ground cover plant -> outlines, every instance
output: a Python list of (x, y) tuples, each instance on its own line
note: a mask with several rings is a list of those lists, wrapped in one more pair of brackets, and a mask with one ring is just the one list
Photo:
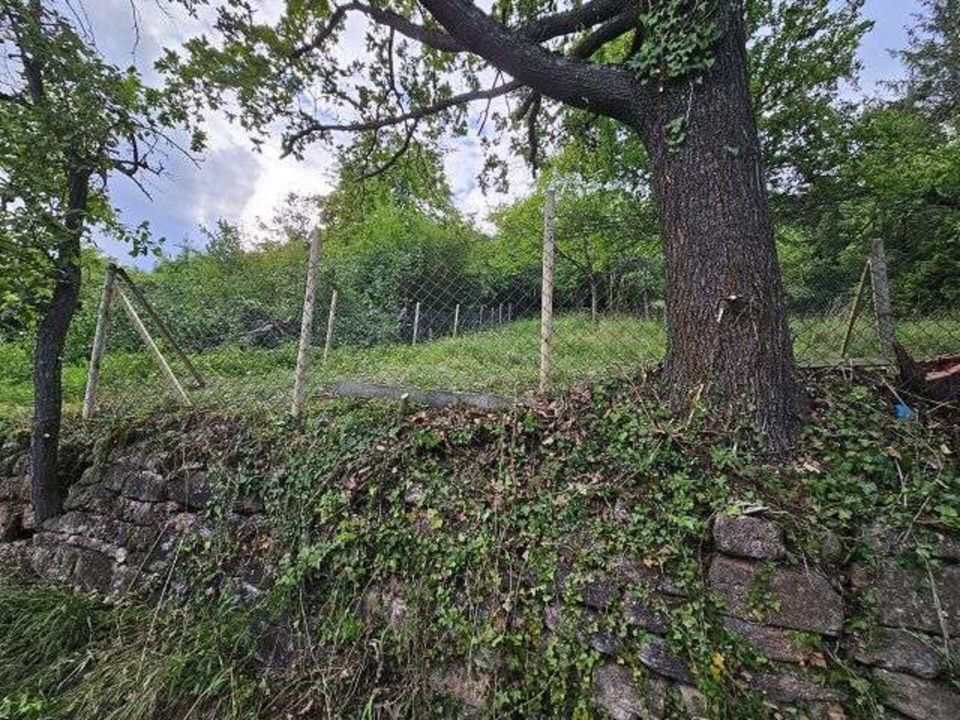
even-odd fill
[[(0, 580), (0, 713), (12, 718), (448, 717), (462, 711), (444, 691), (452, 667), (491, 699), (473, 717), (592, 717), (593, 670), (602, 658), (590, 638), (602, 630), (618, 640), (617, 661), (645, 675), (635, 653), (647, 636), (615, 611), (585, 614), (579, 602), (592, 581), (627, 557), (654, 573), (664, 572), (688, 594), (687, 601), (661, 608), (670, 619), (667, 643), (689, 666), (714, 718), (771, 717), (742, 679), (767, 663), (723, 627), (720, 605), (706, 589), (702, 560), (712, 518), (763, 506), (786, 524), (792, 563), (808, 568), (870, 556), (863, 530), (879, 520), (910, 538), (910, 563), (929, 566), (936, 536), (960, 534), (960, 479), (955, 408), (929, 409), (909, 423), (894, 419), (894, 397), (879, 379), (807, 376), (815, 422), (805, 431), (794, 459), (785, 464), (764, 454), (749, 427), (716, 428), (697, 412), (680, 420), (665, 411), (649, 381), (589, 384), (506, 412), (424, 411), (400, 405), (328, 400), (317, 403), (303, 424), (268, 416), (224, 418), (197, 411), (156, 416), (125, 425), (104, 421), (93, 444), (89, 432), (69, 434), (87, 463), (129, 446), (162, 457), (205, 463), (216, 472), (218, 500), (208, 511), (215, 524), (236, 497), (257, 497), (272, 542), (253, 549), (223, 529), (203, 542), (183, 546), (176, 575), (191, 591), (103, 604), (13, 576)], [(822, 649), (824, 666), (809, 669), (828, 684), (847, 689), (849, 718), (880, 718), (881, 689)], [(222, 562), (256, 552), (278, 570), (271, 592), (250, 605), (222, 580)], [(263, 645), (278, 625), (288, 629), (292, 652), (285, 663), (263, 669)], [(544, 612), (558, 605), (569, 622), (544, 632)], [(867, 607), (850, 621), (869, 625)], [(764, 594), (757, 590), (757, 612), (764, 612)]]

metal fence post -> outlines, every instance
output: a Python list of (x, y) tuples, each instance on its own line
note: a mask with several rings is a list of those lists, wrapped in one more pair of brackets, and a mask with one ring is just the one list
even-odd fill
[(895, 340), (895, 325), (890, 292), (887, 262), (883, 238), (876, 238), (872, 241), (871, 254), (871, 275), (875, 309), (882, 357), (889, 362), (895, 362), (894, 344)]
[(542, 268), (541, 317), (540, 376), (540, 391), (544, 392), (548, 389), (552, 374), (553, 352), (553, 299), (554, 251), (554, 231), (555, 195), (552, 187), (547, 187), (544, 208), (544, 226)]
[(316, 290), (317, 272), (320, 256), (321, 244), (319, 228), (315, 228), (310, 234), (309, 243), (309, 251), (300, 334), (296, 364), (291, 414), (295, 417), (299, 417), (302, 412), (306, 394), (307, 375), (309, 359), (309, 347), (313, 329), (313, 320)]
[(458, 335), (459, 322), (460, 312), (460, 305), (458, 302), (455, 307), (454, 317), (453, 324), (453, 336), (455, 339)]

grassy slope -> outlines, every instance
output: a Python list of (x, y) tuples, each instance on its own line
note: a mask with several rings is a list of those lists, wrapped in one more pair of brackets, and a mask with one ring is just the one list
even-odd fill
[[(705, 592), (701, 558), (709, 546), (709, 521), (717, 513), (765, 505), (787, 526), (790, 550), (799, 567), (829, 566), (837, 552), (821, 553), (828, 530), (843, 546), (839, 557), (863, 559), (870, 550), (861, 542), (863, 528), (879, 520), (918, 541), (917, 563), (935, 533), (960, 534), (960, 478), (955, 417), (925, 416), (922, 422), (896, 423), (883, 388), (847, 382), (811, 382), (813, 415), (792, 463), (770, 462), (757, 452), (750, 431), (717, 433), (700, 427), (701, 417), (673, 419), (665, 415), (653, 389), (622, 384), (580, 388), (552, 403), (495, 414), (408, 411), (389, 404), (323, 401), (302, 427), (261, 417), (204, 423), (204, 416), (161, 416), (138, 422), (131, 433), (107, 426), (99, 437), (78, 436), (89, 449), (122, 451), (126, 436), (169, 462), (202, 462), (219, 481), (222, 500), (251, 493), (262, 497), (273, 542), (258, 546), (278, 572), (278, 586), (253, 608), (238, 609), (225, 588), (213, 594), (218, 568), (250, 549), (218, 535), (180, 560), (187, 584), (198, 584), (190, 602), (109, 606), (0, 576), (0, 717), (149, 720), (190, 718), (377, 717), (376, 706), (399, 718), (457, 717), (427, 690), (436, 669), (463, 662), (477, 678), (494, 674), (495, 698), (483, 717), (590, 718), (591, 671), (602, 660), (578, 624), (541, 636), (545, 605), (560, 603), (563, 617), (578, 617), (579, 587), (620, 556), (642, 560), (650, 569), (663, 568), (691, 595), (686, 603), (663, 608), (672, 621), (668, 642), (695, 670), (696, 683), (711, 704), (710, 717), (743, 720), (771, 717), (737, 679), (765, 665), (723, 628), (721, 610)], [(299, 664), (261, 679), (252, 660), (256, 629), (283, 617), (294, 618), (293, 642), (312, 646)], [(880, 719), (875, 686), (846, 666), (833, 664), (810, 672), (851, 692), (848, 717)], [(642, 674), (635, 652), (647, 635), (622, 621), (617, 605), (584, 621), (621, 639), (620, 661)], [(390, 588), (406, 607), (398, 623), (360, 611), (373, 589)], [(852, 618), (853, 628), (869, 626), (869, 604)], [(561, 566), (568, 579), (562, 591), (554, 583)]]
[[(539, 355), (539, 320), (525, 318), (491, 330), (408, 345), (387, 345), (365, 348), (347, 347), (335, 348), (325, 366), (318, 351), (314, 350), (310, 384), (315, 392), (333, 380), (360, 379), (433, 388), (488, 391), (510, 396), (537, 387)], [(638, 368), (650, 366), (662, 357), (665, 345), (662, 324), (629, 317), (604, 318), (595, 324), (583, 315), (567, 315), (555, 320), (555, 381), (559, 389), (581, 380), (613, 375), (633, 375)], [(210, 383), (209, 389), (191, 393), (196, 403), (238, 408), (267, 404), (283, 406), (290, 397), (296, 345), (289, 343), (272, 351), (225, 347), (193, 357)], [(130, 410), (149, 411), (170, 401), (155, 365), (145, 353), (109, 353), (102, 367), (102, 395), (106, 404), (121, 404)], [(32, 395), (28, 358), (22, 349), (0, 346), (0, 414), (23, 417), (29, 412)], [(797, 320), (794, 325), (797, 357), (802, 364), (837, 361), (845, 327), (843, 318)], [(923, 356), (960, 350), (960, 321), (925, 320), (900, 323), (900, 340)], [(80, 364), (64, 370), (64, 396), (68, 411), (78, 411), (83, 396), (86, 369)], [(872, 359), (880, 355), (868, 320), (860, 320), (847, 356)]]

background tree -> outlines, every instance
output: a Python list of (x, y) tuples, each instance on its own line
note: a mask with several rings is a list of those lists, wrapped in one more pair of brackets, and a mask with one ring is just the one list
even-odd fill
[(898, 86), (904, 93), (907, 101), (924, 109), (937, 122), (950, 123), (955, 130), (960, 128), (960, 0), (922, 0), (922, 13), (917, 16), (917, 21), (909, 34), (909, 47), (897, 54), (908, 69), (908, 79)]
[[(197, 38), (186, 44), (186, 59), (170, 50), (160, 65), (181, 84), (177, 91), (198, 105), (232, 96), (239, 102), (238, 118), (259, 142), (283, 120), (285, 151), (298, 156), (313, 141), (333, 141), (335, 134), (397, 128), (407, 137), (431, 140), (447, 129), (459, 134), (469, 130), (465, 104), (514, 94), (519, 102), (512, 114), (494, 102), (485, 118), (498, 130), (517, 125), (526, 131), (529, 159), (537, 158), (538, 126), (564, 106), (609, 118), (637, 135), (645, 148), (658, 208), (666, 258), (668, 351), (664, 371), (673, 403), (683, 407), (694, 397), (711, 406), (717, 420), (749, 412), (777, 448), (787, 446), (795, 424), (796, 386), (758, 136), (748, 84), (745, 9), (741, 0), (596, 0), (558, 7), (545, 3), (497, 3), (490, 15), (464, 0), (423, 0), (418, 4), (289, 4), (277, 23), (260, 22), (248, 7), (225, 4), (218, 9), (218, 39)], [(363, 15), (368, 21), (365, 52), (345, 52), (339, 46), (347, 14)], [(750, 3), (751, 21), (774, 11), (772, 3)], [(826, 3), (799, 0), (785, 5), (822, 8)], [(321, 107), (303, 101), (310, 94), (321, 99)]]
[(81, 281), (80, 257), (83, 240), (95, 224), (132, 244), (133, 252), (145, 252), (150, 240), (145, 224), (131, 230), (121, 223), (109, 203), (106, 179), (115, 172), (135, 180), (142, 172), (158, 172), (157, 150), (165, 140), (162, 127), (182, 119), (182, 115), (155, 113), (157, 94), (144, 87), (134, 69), (122, 70), (107, 63), (66, 18), (40, 0), (7, 0), (0, 8), (0, 40), (5, 66), (0, 97), (0, 193), (4, 208), (0, 240), (14, 249), (3, 272), (14, 277), (25, 270), (32, 279), (22, 288), (5, 288), (4, 301), (36, 312), (34, 363), (34, 414), (31, 445), (32, 495), (38, 522), (61, 511), (61, 496), (57, 472), (57, 452), (61, 419), (61, 373), (65, 339), (78, 303)]

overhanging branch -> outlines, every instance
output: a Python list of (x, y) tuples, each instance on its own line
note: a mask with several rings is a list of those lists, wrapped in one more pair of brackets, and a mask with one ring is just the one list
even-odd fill
[[(295, 49), (291, 56), (299, 58), (321, 47), (336, 30), (349, 12), (358, 12), (366, 15), (376, 23), (386, 26), (407, 37), (435, 49), (450, 52), (461, 52), (469, 48), (454, 36), (441, 30), (437, 30), (420, 25), (397, 13), (360, 2), (351, 2), (336, 8), (324, 26), (312, 40)], [(575, 33), (594, 26), (618, 15), (631, 6), (632, 0), (591, 0), (580, 7), (546, 16), (517, 27), (512, 30), (529, 41), (539, 43), (558, 37)]]
[(366, 132), (394, 126), (425, 118), (456, 106), (479, 100), (490, 99), (501, 96), (520, 88), (523, 85), (515, 80), (507, 83), (487, 89), (468, 92), (450, 96), (431, 105), (413, 109), (407, 112), (393, 116), (349, 123), (321, 123), (309, 118), (307, 124), (284, 139), (282, 158), (293, 152), (297, 144), (311, 134), (327, 132)]
[(569, 105), (589, 110), (632, 124), (637, 118), (635, 84), (631, 73), (623, 68), (591, 64), (586, 61), (564, 57), (551, 52), (493, 19), (471, 3), (460, 0), (420, 0), (441, 26), (469, 50), (537, 92)]

